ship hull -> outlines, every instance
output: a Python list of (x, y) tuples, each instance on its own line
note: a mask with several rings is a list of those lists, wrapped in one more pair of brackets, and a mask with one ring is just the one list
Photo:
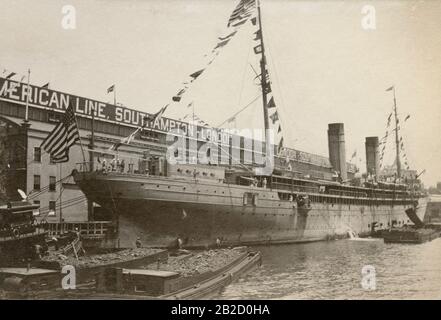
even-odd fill
[[(262, 188), (231, 185), (209, 181), (182, 180), (165, 177), (149, 177), (138, 175), (129, 176), (116, 174), (76, 173), (75, 180), (89, 199), (96, 202), (113, 213), (113, 218), (118, 224), (118, 239), (121, 246), (133, 246), (138, 237), (144, 245), (168, 247), (177, 245), (177, 239), (181, 239), (184, 247), (201, 247), (215, 245), (219, 240), (222, 245), (241, 245), (286, 243), (315, 241), (346, 237), (349, 230), (354, 231), (361, 235), (370, 235), (374, 225), (378, 228), (387, 229), (393, 220), (398, 226), (411, 222), (404, 211), (412, 205), (377, 205), (333, 204), (313, 201), (310, 207), (298, 208), (294, 202), (279, 200), (277, 191)], [(245, 193), (257, 194), (259, 201), (244, 204)], [(420, 206), (416, 214), (421, 218), (426, 209)]]

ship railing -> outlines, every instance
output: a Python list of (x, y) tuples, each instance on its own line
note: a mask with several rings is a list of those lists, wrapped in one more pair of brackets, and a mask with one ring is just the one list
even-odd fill
[(273, 189), (293, 191), (294, 192), (309, 192), (318, 193), (318, 189), (319, 190), (317, 187), (305, 186), (300, 185), (296, 184), (285, 183), (279, 182), (272, 182), (272, 187)]
[(83, 237), (87, 237), (91, 238), (96, 237), (103, 237), (114, 230), (114, 223), (110, 221), (89, 221), (85, 222), (48, 222), (48, 231), (50, 236), (57, 236), (65, 234), (71, 232), (79, 232)]
[(148, 171), (141, 172), (141, 171), (135, 168), (133, 163), (126, 164), (126, 163), (107, 161), (103, 161), (99, 162), (95, 162), (92, 164), (89, 162), (82, 162), (76, 163), (76, 169), (80, 172), (91, 172), (91, 171), (105, 174), (109, 173), (130, 174), (149, 175)]
[(330, 195), (345, 196), (359, 198), (367, 198), (367, 194), (365, 192), (351, 191), (346, 191), (331, 189), (330, 188), (328, 192)]

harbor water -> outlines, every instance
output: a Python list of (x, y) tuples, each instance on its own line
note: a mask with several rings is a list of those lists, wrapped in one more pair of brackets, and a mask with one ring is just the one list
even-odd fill
[[(441, 238), (426, 243), (414, 245), (398, 244), (384, 244), (382, 240), (366, 241), (359, 239), (274, 246), (267, 246), (255, 247), (262, 252), (263, 265), (258, 269), (253, 271), (238, 281), (225, 288), (217, 298), (222, 299), (441, 299)], [(366, 287), (366, 281), (362, 283), (363, 278), (362, 269), (366, 265), (375, 267), (375, 290), (372, 286), (372, 282)]]

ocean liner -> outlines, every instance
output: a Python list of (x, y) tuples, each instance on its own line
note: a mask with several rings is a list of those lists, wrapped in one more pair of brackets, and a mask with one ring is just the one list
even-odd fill
[[(425, 195), (419, 188), (417, 176), (403, 178), (399, 150), (399, 128), (395, 128), (397, 149), (396, 162), (396, 171), (389, 180), (380, 179), (378, 138), (372, 137), (366, 139), (367, 174), (361, 177), (346, 167), (343, 124), (330, 124), (328, 129), (329, 149), (329, 158), (303, 159), (305, 154), (285, 147), (280, 132), (279, 115), (276, 110), (266, 58), (263, 37), (260, 4), (253, 0), (240, 0), (228, 23), (232, 36), (242, 24), (249, 22), (257, 28), (255, 53), (260, 56), (260, 72), (256, 77), (259, 81), (263, 105), (263, 116), (265, 132), (263, 153), (266, 157), (264, 165), (245, 164), (234, 160), (232, 148), (219, 151), (229, 153), (227, 163), (178, 162), (149, 159), (148, 168), (140, 161), (139, 167), (126, 169), (122, 166), (108, 170), (106, 166), (100, 167), (82, 165), (80, 169), (73, 172), (74, 179), (88, 199), (107, 209), (118, 227), (118, 235), (121, 245), (133, 244), (137, 238), (145, 245), (170, 246), (178, 243), (185, 247), (195, 247), (217, 245), (292, 243), (333, 239), (347, 236), (349, 231), (368, 236), (376, 231), (404, 225), (422, 219), (425, 211)], [(270, 131), (275, 123), (278, 142), (272, 143)], [(145, 122), (158, 121), (166, 107)], [(131, 135), (124, 143), (130, 143), (135, 136)], [(220, 38), (222, 46), (229, 37)], [(395, 118), (398, 122), (395, 102)], [(272, 169), (266, 172), (263, 167)], [(186, 160), (190, 158), (187, 151)]]

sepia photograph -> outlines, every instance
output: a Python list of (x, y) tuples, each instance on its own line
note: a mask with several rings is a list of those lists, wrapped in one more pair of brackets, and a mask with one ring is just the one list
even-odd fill
[(163, 310), (168, 318), (191, 317), (271, 316), (277, 312), (272, 300), (440, 300), (441, 292), (441, 2), (425, 0), (337, 0), (333, 1), (291, 0), (1, 0), (0, 19), (0, 300), (133, 300), (168, 301)]

